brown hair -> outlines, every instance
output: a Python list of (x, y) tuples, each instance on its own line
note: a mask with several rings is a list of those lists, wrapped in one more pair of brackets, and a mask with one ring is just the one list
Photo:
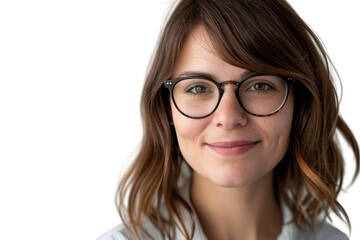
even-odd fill
[[(177, 144), (175, 133), (169, 119), (169, 93), (162, 87), (164, 80), (171, 78), (176, 61), (185, 39), (198, 24), (204, 25), (220, 57), (229, 64), (256, 72), (296, 77), (297, 81), (294, 86), (295, 106), (289, 151), (275, 169), (274, 183), (277, 195), (292, 210), (296, 224), (300, 227), (307, 225), (316, 230), (318, 216), (322, 211), (328, 219), (331, 210), (350, 226), (350, 221), (345, 211), (336, 198), (342, 189), (344, 173), (344, 160), (336, 141), (336, 129), (342, 134), (354, 152), (356, 165), (354, 181), (359, 172), (359, 148), (356, 140), (350, 129), (339, 115), (339, 102), (330, 71), (332, 64), (320, 41), (313, 31), (308, 27), (285, 0), (181, 0), (170, 16), (162, 32), (144, 87), (141, 101), (144, 132), (141, 148), (137, 157), (122, 179), (118, 187), (116, 200), (120, 215), (128, 230), (134, 238), (138, 239), (147, 234), (141, 222), (146, 218), (154, 224), (162, 234), (170, 239), (174, 239), (177, 227), (187, 239), (191, 239), (194, 229), (187, 229), (179, 208), (184, 208), (192, 214), (191, 208), (179, 194), (176, 186), (182, 159)], [(165, 207), (168, 217), (162, 216), (160, 207)]]

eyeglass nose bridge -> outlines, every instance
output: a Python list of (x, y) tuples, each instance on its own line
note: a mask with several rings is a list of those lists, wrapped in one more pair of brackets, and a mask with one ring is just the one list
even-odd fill
[[(233, 85), (235, 86), (234, 91), (236, 92), (238, 90), (239, 84), (241, 82), (239, 82), (232, 80), (227, 80), (229, 81), (224, 81), (218, 84), (220, 85), (218, 85), (220, 90), (219, 103), (221, 100), (222, 96), (224, 92), (224, 86), (227, 85)], [(236, 96), (240, 104), (241, 104), (239, 96), (236, 94)]]
[(239, 85), (241, 82), (236, 81), (232, 80), (227, 80), (229, 81), (224, 81), (218, 84), (220, 85), (217, 85), (221, 88), (219, 88), (220, 92), (218, 102), (213, 112), (215, 112), (219, 105), (222, 99), (222, 98), (224, 91), (224, 86), (227, 85), (233, 85), (235, 86), (234, 90), (236, 98), (241, 107), (246, 111), (247, 111), (244, 107), (240, 99), (240, 95), (235, 93), (238, 91)]
[(233, 85), (235, 86), (234, 91), (237, 99), (241, 106), (243, 107), (242, 102), (241, 104), (240, 96), (237, 94), (235, 93), (238, 91), (239, 85), (240, 84), (242, 83), (237, 81), (231, 80), (227, 80), (229, 81), (226, 81), (219, 83), (219, 87), (220, 93), (218, 104), (219, 104), (222, 98), (224, 91), (224, 86), (227, 85)]
[(237, 85), (239, 82), (231, 80), (229, 80), (227, 81), (222, 82), (220, 83), (220, 87), (223, 91), (223, 86), (226, 85), (230, 85), (231, 84), (237, 86)]

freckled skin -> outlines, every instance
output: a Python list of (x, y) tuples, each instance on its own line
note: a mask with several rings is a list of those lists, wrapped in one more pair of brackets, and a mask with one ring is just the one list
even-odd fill
[[(285, 105), (277, 114), (266, 117), (256, 117), (245, 112), (239, 104), (234, 93), (234, 85), (226, 85), (223, 97), (216, 111), (208, 117), (201, 119), (193, 119), (183, 116), (171, 102), (172, 116), (180, 149), (185, 159), (194, 171), (194, 175), (198, 174), (203, 178), (219, 186), (226, 187), (240, 187), (254, 183), (269, 174), (280, 161), (288, 149), (294, 105), (292, 90)], [(200, 26), (195, 28), (185, 43), (174, 70), (173, 77), (177, 77), (186, 71), (199, 71), (209, 73), (214, 76), (218, 82), (233, 80), (238, 81), (240, 76), (246, 70), (228, 64), (218, 57), (204, 28)], [(246, 153), (234, 156), (224, 156), (213, 151), (206, 143), (225, 141), (243, 140), (260, 141), (257, 145)]]

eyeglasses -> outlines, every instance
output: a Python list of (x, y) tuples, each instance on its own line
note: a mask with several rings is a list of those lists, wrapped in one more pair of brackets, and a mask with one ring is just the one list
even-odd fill
[(212, 114), (218, 106), (224, 93), (223, 86), (229, 84), (235, 84), (235, 94), (239, 103), (244, 110), (248, 113), (255, 116), (263, 117), (272, 115), (278, 112), (285, 104), (288, 98), (291, 86), (295, 81), (294, 77), (277, 76), (264, 74), (253, 74), (239, 81), (227, 81), (219, 83), (209, 78), (200, 76), (181, 77), (164, 81), (164, 86), (169, 89), (174, 104), (178, 111), (187, 117), (197, 119), (206, 117)]

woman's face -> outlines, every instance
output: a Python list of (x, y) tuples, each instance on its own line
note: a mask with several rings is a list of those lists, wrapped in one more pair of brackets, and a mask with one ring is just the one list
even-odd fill
[[(256, 117), (245, 112), (238, 102), (234, 90), (235, 85), (225, 85), (221, 101), (215, 112), (206, 118), (198, 119), (191, 119), (181, 114), (171, 101), (172, 117), (182, 155), (194, 171), (194, 174), (199, 174), (204, 178), (220, 186), (227, 187), (239, 187), (253, 183), (271, 172), (283, 157), (288, 148), (294, 105), (293, 95), (291, 92), (283, 109), (276, 114), (266, 117)], [(211, 75), (215, 81), (220, 82), (230, 80), (239, 81), (245, 75), (247, 70), (230, 65), (218, 57), (206, 31), (202, 26), (198, 26), (187, 39), (184, 44), (173, 73), (173, 77), (186, 76), (199, 72)]]

